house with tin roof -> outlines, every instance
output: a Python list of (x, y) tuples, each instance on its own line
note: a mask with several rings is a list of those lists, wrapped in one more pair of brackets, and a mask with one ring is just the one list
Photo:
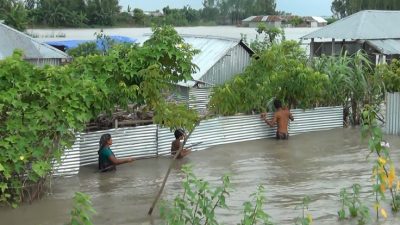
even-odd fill
[(400, 58), (400, 31), (398, 23), (400, 20), (400, 11), (365, 10), (349, 16), (327, 26), (310, 33), (300, 38), (304, 41), (310, 41), (310, 57), (325, 55), (331, 55), (336, 56), (341, 54), (341, 52), (346, 51), (351, 55), (361, 49), (367, 52), (370, 57), (376, 64), (391, 60), (391, 58)]
[[(194, 56), (192, 62), (198, 66), (198, 70), (192, 74), (192, 80), (184, 81), (177, 83), (173, 99), (183, 102), (188, 102), (190, 107), (198, 109), (201, 112), (205, 110), (211, 93), (212, 87), (220, 85), (231, 79), (236, 75), (243, 72), (250, 63), (251, 62), (251, 58), (254, 53), (241, 39), (235, 39), (223, 37), (196, 35), (189, 35), (181, 34), (185, 42), (189, 44), (195, 49), (199, 50), (199, 53)], [(143, 43), (145, 41), (151, 36), (147, 35), (141, 38), (139, 36), (139, 42)]]
[(49, 65), (59, 65), (70, 61), (71, 59), (67, 54), (47, 44), (38, 41), (31, 37), (26, 34), (12, 28), (0, 22), (0, 60), (5, 58), (11, 56), (16, 49), (19, 49), (23, 51), (24, 59), (25, 60), (33, 64), (38, 66)]
[(315, 16), (308, 16), (302, 17), (290, 15), (269, 15), (265, 16), (251, 16), (241, 21), (243, 26), (252, 27), (258, 27), (259, 24), (262, 23), (266, 24), (267, 26), (274, 27), (293, 27), (292, 23), (292, 19), (295, 18), (299, 18), (302, 22), (299, 24), (295, 26), (298, 27), (322, 27), (327, 25), (327, 21), (321, 17)]

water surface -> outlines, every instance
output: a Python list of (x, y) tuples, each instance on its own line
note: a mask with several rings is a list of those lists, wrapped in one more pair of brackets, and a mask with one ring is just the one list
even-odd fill
[[(234, 190), (227, 202), (231, 210), (218, 211), (220, 221), (226, 224), (236, 224), (240, 222), (243, 202), (249, 200), (249, 195), (261, 184), (265, 186), (267, 201), (265, 208), (266, 212), (271, 215), (275, 224), (294, 224), (294, 219), (302, 214), (296, 207), (306, 194), (311, 198), (310, 211), (314, 219), (314, 224), (356, 224), (355, 220), (338, 223), (336, 214), (339, 208), (338, 195), (341, 188), (350, 186), (354, 183), (359, 183), (363, 186), (362, 197), (369, 205), (373, 205), (373, 197), (367, 194), (371, 187), (370, 179), (372, 167), (372, 159), (366, 159), (369, 150), (361, 142), (359, 129), (348, 128), (319, 132), (314, 132), (290, 137), (290, 141), (277, 141), (273, 139), (267, 139), (217, 146), (203, 151), (195, 152), (176, 164), (169, 177), (162, 199), (171, 199), (177, 194), (182, 192), (181, 183), (184, 176), (179, 169), (183, 164), (189, 163), (193, 165), (195, 174), (213, 184), (219, 184), (221, 175), (230, 174)], [(26, 204), (15, 210), (4, 208), (0, 209), (1, 224), (14, 225), (25, 224), (40, 225), (52, 225), (63, 224), (68, 220), (74, 192), (79, 191), (89, 194), (93, 200), (94, 207), (98, 212), (94, 219), (96, 225), (160, 224), (157, 208), (152, 218), (147, 216), (147, 212), (161, 184), (170, 162), (169, 157), (136, 161), (132, 164), (121, 165), (116, 172), (106, 173), (97, 173), (95, 165), (81, 168), (79, 176), (68, 178), (58, 178), (52, 182), (52, 194), (30, 205)], [(392, 159), (400, 166), (400, 138), (396, 136), (386, 136), (392, 147)], [(400, 224), (400, 220), (391, 218), (381, 224)]]

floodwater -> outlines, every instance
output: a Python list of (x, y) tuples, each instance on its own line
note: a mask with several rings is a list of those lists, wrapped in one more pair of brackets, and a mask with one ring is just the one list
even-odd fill
[[(265, 186), (267, 200), (265, 210), (277, 225), (294, 224), (295, 218), (301, 215), (301, 210), (296, 208), (305, 194), (311, 198), (310, 213), (313, 217), (314, 224), (357, 224), (356, 220), (338, 222), (336, 214), (340, 207), (338, 194), (341, 188), (350, 186), (354, 183), (360, 183), (362, 187), (362, 199), (372, 208), (374, 197), (368, 194), (371, 189), (371, 181), (372, 159), (365, 159), (369, 152), (361, 141), (359, 129), (348, 128), (317, 132), (313, 132), (290, 137), (289, 141), (279, 141), (272, 139), (266, 139), (218, 146), (202, 151), (195, 152), (177, 163), (171, 173), (161, 199), (172, 199), (177, 194), (182, 192), (181, 182), (185, 175), (178, 169), (184, 164), (193, 164), (195, 174), (214, 185), (220, 183), (220, 177), (230, 173), (233, 189), (227, 203), (231, 209), (218, 211), (218, 218), (225, 224), (236, 224), (240, 222), (243, 202), (249, 200), (249, 195), (261, 184)], [(133, 163), (119, 166), (117, 172), (103, 173), (95, 173), (95, 165), (82, 168), (79, 176), (55, 179), (52, 184), (52, 193), (30, 205), (26, 204), (16, 209), (0, 208), (1, 224), (14, 225), (26, 224), (39, 225), (61, 225), (68, 221), (73, 196), (76, 191), (85, 192), (91, 196), (97, 213), (94, 217), (94, 225), (161, 224), (157, 208), (151, 218), (146, 215), (159, 189), (171, 158), (159, 158), (157, 159), (139, 160)], [(400, 166), (400, 138), (396, 136), (386, 136), (391, 148), (393, 161)], [(389, 219), (379, 224), (400, 224), (400, 220), (389, 215)], [(388, 211), (390, 207), (386, 204)]]
[[(223, 37), (240, 39), (242, 34), (246, 35), (249, 41), (255, 39), (257, 35), (256, 28), (228, 26), (199, 26), (197, 27), (176, 27), (177, 32), (181, 34), (198, 35), (207, 35)], [(95, 39), (94, 32), (99, 32), (101, 28), (91, 29), (29, 29), (26, 31), (39, 36), (39, 40), (43, 41), (66, 40), (70, 40)], [(144, 35), (147, 35), (151, 33), (151, 28), (104, 28), (103, 31), (106, 35), (120, 35), (139, 39), (140, 42)], [(286, 39), (299, 41), (299, 38), (321, 28), (284, 28)], [(64, 37), (56, 37), (59, 35), (66, 36)]]

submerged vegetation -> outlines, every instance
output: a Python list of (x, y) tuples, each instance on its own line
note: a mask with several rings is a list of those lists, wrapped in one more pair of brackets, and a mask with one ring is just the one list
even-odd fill
[(181, 105), (166, 102), (164, 94), (173, 84), (183, 80), (191, 79), (191, 75), (197, 68), (192, 62), (192, 58), (197, 51), (188, 46), (171, 26), (153, 28), (154, 32), (150, 39), (141, 46), (116, 45), (104, 55), (93, 55), (75, 58), (72, 63), (62, 66), (47, 66), (43, 68), (36, 67), (22, 60), (22, 52), (15, 52), (12, 56), (0, 61), (0, 137), (0, 203), (8, 203), (15, 207), (23, 200), (31, 201), (39, 197), (46, 185), (46, 181), (52, 170), (52, 165), (59, 159), (65, 149), (69, 148), (74, 141), (74, 133), (84, 129), (86, 122), (104, 112), (112, 112), (116, 106), (124, 109), (130, 103), (142, 105), (155, 112), (154, 122), (171, 128), (180, 127), (191, 130), (198, 119), (196, 112)]

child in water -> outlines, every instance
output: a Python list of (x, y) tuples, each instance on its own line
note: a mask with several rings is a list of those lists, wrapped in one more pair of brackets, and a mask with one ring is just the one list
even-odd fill
[[(185, 132), (181, 129), (177, 129), (176, 131), (175, 129), (174, 135), (176, 139), (172, 142), (171, 149), (171, 153), (174, 157), (179, 150), (181, 145), (181, 140), (185, 140), (184, 139), (186, 135)], [(184, 157), (190, 153), (190, 149), (185, 149), (187, 148), (183, 149), (182, 150), (177, 158), (179, 159)]]
[(266, 113), (262, 113), (261, 115), (261, 119), (265, 122), (271, 127), (275, 126), (276, 123), (277, 125), (276, 138), (279, 139), (288, 139), (289, 137), (288, 128), (289, 120), (294, 121), (294, 118), (292, 114), (289, 109), (285, 108), (282, 107), (282, 105), (281, 101), (276, 99), (275, 101), (274, 99), (274, 105), (276, 110), (275, 112), (272, 120), (268, 120), (266, 117)]
[(112, 139), (110, 134), (103, 134), (100, 139), (99, 145), (99, 149), (98, 153), (99, 157), (98, 162), (98, 166), (100, 171), (103, 172), (109, 171), (116, 170), (116, 165), (132, 162), (135, 160), (132, 158), (117, 159), (114, 154), (110, 148), (112, 144)]

